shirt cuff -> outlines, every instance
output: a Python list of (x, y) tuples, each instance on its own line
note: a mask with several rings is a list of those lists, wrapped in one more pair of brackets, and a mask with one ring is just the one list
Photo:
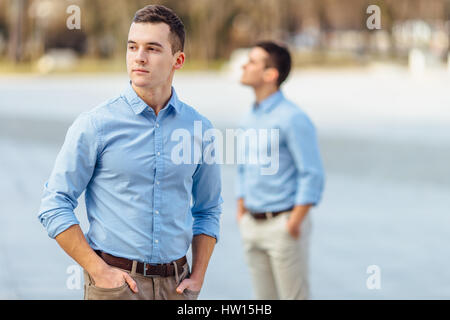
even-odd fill
[(54, 239), (58, 235), (73, 225), (78, 225), (80, 224), (73, 212), (63, 211), (57, 213), (52, 213), (46, 218), (41, 218), (41, 222), (46, 229), (49, 237)]
[(244, 198), (244, 193), (242, 192), (236, 192), (235, 198), (238, 199)]
[(320, 202), (321, 198), (321, 193), (319, 192), (310, 191), (307, 191), (303, 192), (299, 192), (296, 196), (295, 204), (298, 205), (306, 205), (310, 204), (314, 206), (318, 204)]
[(238, 180), (235, 184), (235, 196), (237, 199), (242, 198), (244, 198), (244, 189), (243, 184), (242, 182)]
[(200, 234), (204, 234), (215, 238), (216, 240), (216, 244), (219, 240), (219, 236), (220, 226), (218, 221), (202, 221), (201, 225), (194, 225), (193, 230), (193, 236), (199, 235)]

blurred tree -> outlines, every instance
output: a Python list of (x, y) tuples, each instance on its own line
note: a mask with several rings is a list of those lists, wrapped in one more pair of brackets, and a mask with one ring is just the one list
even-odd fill
[(12, 61), (16, 63), (22, 61), (24, 57), (25, 34), (26, 22), (27, 22), (26, 15), (27, 10), (29, 4), (27, 0), (10, 0), (8, 4), (9, 6), (9, 32), (8, 53), (9, 57)]
[(446, 0), (445, 7), (445, 15), (446, 23), (445, 25), (448, 38), (447, 55), (447, 61), (449, 68), (450, 66), (450, 0)]
[[(368, 4), (377, 4), (381, 9), (382, 30), (387, 32), (392, 50), (396, 52), (395, 48), (396, 44), (392, 35), (394, 24), (411, 19), (420, 19), (429, 21), (450, 19), (450, 0), (245, 0), (157, 0), (150, 3), (158, 3), (171, 7), (185, 23), (187, 34), (185, 48), (189, 59), (208, 61), (228, 58), (234, 49), (247, 46), (261, 39), (273, 39), (292, 43), (295, 36), (305, 31), (314, 34), (318, 40), (314, 49), (329, 50), (337, 31), (351, 31), (364, 37), (356, 37), (362, 52), (369, 53), (372, 49), (370, 43), (376, 32), (367, 30), (366, 24)], [(126, 40), (129, 27), (135, 12), (149, 3), (147, 0), (120, 0), (116, 1), (104, 0), (0, 0), (0, 30), (8, 40), (8, 57), (13, 61), (22, 61), (26, 58), (37, 59), (46, 50), (53, 47), (69, 47), (93, 57), (110, 58), (123, 55), (126, 48)], [(81, 9), (81, 30), (67, 30), (66, 25), (67, 14), (64, 9), (71, 4), (79, 5)]]

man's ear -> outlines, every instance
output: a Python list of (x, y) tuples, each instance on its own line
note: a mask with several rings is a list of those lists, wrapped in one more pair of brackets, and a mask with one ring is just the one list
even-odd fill
[(184, 52), (179, 51), (175, 53), (175, 60), (174, 69), (176, 70), (181, 69), (184, 64), (185, 60), (185, 56)]
[(263, 79), (264, 77), (264, 82), (273, 83), (277, 83), (278, 77), (279, 77), (279, 73), (277, 69), (275, 68), (267, 68), (264, 72)]

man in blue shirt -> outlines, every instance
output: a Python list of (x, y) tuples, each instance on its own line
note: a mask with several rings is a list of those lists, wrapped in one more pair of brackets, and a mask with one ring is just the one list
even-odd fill
[[(85, 271), (85, 299), (196, 299), (201, 289), (209, 260), (219, 235), (219, 222), (222, 204), (220, 169), (217, 164), (209, 164), (197, 159), (180, 163), (174, 160), (178, 155), (174, 151), (179, 144), (173, 132), (181, 129), (190, 134), (193, 148), (204, 150), (211, 142), (194, 136), (194, 123), (199, 124), (204, 131), (212, 128), (211, 123), (191, 107), (179, 100), (172, 84), (174, 72), (182, 67), (185, 60), (183, 52), (185, 33), (183, 24), (173, 11), (163, 6), (150, 5), (136, 12), (129, 31), (126, 62), (130, 81), (122, 94), (79, 116), (69, 129), (50, 177), (45, 186), (38, 218), (49, 234)], [(85, 237), (74, 214), (78, 198), (84, 190), (90, 228)], [(185, 256), (192, 242), (192, 272)], [(183, 149), (183, 153), (191, 154), (191, 150)]]
[[(256, 145), (251, 141), (240, 149), (244, 163), (238, 163), (237, 192), (237, 214), (247, 261), (253, 281), (256, 299), (307, 299), (309, 294), (307, 273), (308, 261), (308, 241), (311, 223), (308, 213), (311, 207), (319, 203), (324, 185), (324, 174), (314, 126), (306, 114), (292, 102), (285, 98), (279, 88), (290, 72), (291, 60), (289, 52), (285, 47), (272, 42), (260, 42), (251, 49), (248, 62), (244, 65), (241, 83), (253, 89), (256, 101), (247, 117), (243, 120), (242, 129), (247, 138), (251, 136), (250, 132), (263, 132), (269, 130), (277, 134), (260, 135)], [(265, 152), (269, 154), (270, 163), (260, 161)], [(257, 161), (248, 161), (255, 153)]]

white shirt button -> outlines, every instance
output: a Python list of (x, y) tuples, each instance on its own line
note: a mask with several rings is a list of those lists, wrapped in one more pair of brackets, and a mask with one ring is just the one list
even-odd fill
[(160, 152), (157, 152), (158, 157), (160, 154)]
[(156, 182), (158, 186), (160, 183), (159, 181)]
[(159, 242), (156, 238), (155, 243), (159, 243)]
[(156, 127), (159, 128), (159, 124), (157, 122)]
[(157, 214), (159, 214), (159, 211), (157, 210), (154, 212)]

